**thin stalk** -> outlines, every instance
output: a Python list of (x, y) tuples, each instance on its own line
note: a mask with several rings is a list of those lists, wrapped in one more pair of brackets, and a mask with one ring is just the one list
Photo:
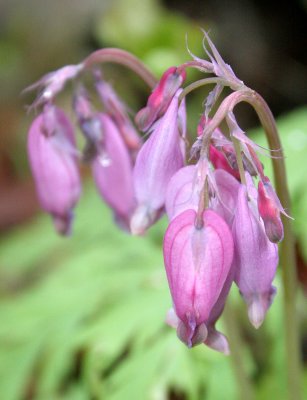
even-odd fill
[(143, 79), (144, 81), (151, 89), (155, 87), (157, 80), (148, 68), (136, 57), (130, 53), (126, 51), (116, 48), (104, 48), (94, 52), (84, 60), (82, 64), (84, 69), (90, 69), (93, 65), (107, 62), (116, 63), (127, 67), (133, 71)]
[(236, 314), (232, 304), (228, 302), (223, 313), (223, 317), (225, 324), (227, 332), (228, 340), (230, 345), (231, 357), (230, 361), (231, 361), (237, 384), (239, 395), (239, 400), (251, 400), (255, 399), (253, 387), (249, 377), (246, 372), (242, 355), (242, 338), (238, 328)]
[(232, 136), (231, 138), (233, 143), (236, 155), (237, 162), (240, 176), (241, 181), (246, 187), (246, 179), (244, 169), (243, 162), (241, 154), (241, 149), (239, 140)]
[(194, 82), (185, 87), (181, 93), (179, 97), (179, 102), (181, 102), (186, 95), (198, 88), (209, 84), (217, 84), (217, 83), (221, 84), (225, 86), (228, 86), (227, 81), (221, 78), (215, 77), (211, 77), (209, 78), (205, 78)]

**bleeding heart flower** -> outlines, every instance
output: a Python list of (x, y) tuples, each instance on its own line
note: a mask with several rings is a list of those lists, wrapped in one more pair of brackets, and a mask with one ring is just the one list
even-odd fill
[(171, 102), (164, 116), (157, 122), (151, 135), (141, 148), (137, 156), (134, 171), (134, 184), (135, 194), (138, 206), (131, 220), (131, 231), (135, 234), (142, 234), (161, 215), (164, 205), (167, 186), (174, 173), (183, 166), (184, 161), (182, 151), (180, 147), (180, 140), (178, 128), (178, 92)]
[[(125, 229), (129, 229), (130, 218), (135, 207), (135, 200), (133, 187), (132, 170), (133, 167), (131, 158), (128, 150), (117, 127), (109, 116), (105, 114), (100, 114), (99, 116), (103, 132), (105, 145), (104, 152), (102, 159), (97, 155), (92, 164), (93, 175), (97, 187), (102, 197), (105, 201), (112, 209), (114, 213), (116, 221)], [(108, 161), (106, 163), (106, 156)]]
[(70, 122), (62, 110), (54, 106), (45, 106), (44, 112), (37, 117), (33, 122), (30, 128), (28, 138), (28, 151), (31, 169), (33, 174), (40, 203), (43, 209), (52, 215), (56, 230), (60, 233), (66, 235), (70, 233), (72, 217), (72, 210), (79, 199), (81, 188), (80, 178), (77, 164), (75, 142), (73, 129)]
[(234, 217), (232, 229), (235, 247), (234, 265), (235, 267), (235, 281), (239, 288), (242, 295), (248, 306), (248, 315), (251, 322), (256, 328), (259, 328), (272, 301), (276, 290), (272, 285), (278, 263), (278, 249), (276, 244), (270, 242), (265, 232), (264, 225), (258, 213), (256, 199), (248, 197), (247, 191), (245, 186), (241, 185), (238, 192), (237, 208)]
[(165, 266), (175, 312), (180, 321), (177, 327), (177, 333), (180, 339), (190, 347), (205, 341), (208, 334), (207, 325), (211, 312), (221, 293), (230, 270), (233, 257), (233, 242), (231, 233), (227, 225), (220, 216), (210, 210), (204, 211), (202, 217), (203, 227), (195, 228), (196, 210), (186, 210), (172, 220), (165, 234), (163, 246)]

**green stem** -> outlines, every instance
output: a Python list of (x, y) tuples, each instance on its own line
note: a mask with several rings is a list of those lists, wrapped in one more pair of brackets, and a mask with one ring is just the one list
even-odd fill
[(242, 355), (242, 350), (243, 348), (241, 335), (238, 328), (237, 320), (235, 310), (229, 300), (223, 313), (223, 317), (226, 327), (229, 344), (230, 345), (231, 357), (230, 361), (231, 361), (236, 380), (239, 393), (239, 400), (251, 400), (255, 399), (253, 387), (251, 383), (250, 379), (245, 370), (244, 365), (244, 361)]

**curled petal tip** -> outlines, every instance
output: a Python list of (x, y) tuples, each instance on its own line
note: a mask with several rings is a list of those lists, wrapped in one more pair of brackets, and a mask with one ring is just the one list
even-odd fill
[(188, 348), (191, 348), (197, 345), (202, 343), (206, 340), (208, 333), (207, 326), (203, 323), (197, 326), (193, 323), (187, 323), (189, 324), (184, 323), (180, 320), (177, 329), (177, 335), (180, 340), (187, 345)]
[(209, 329), (208, 337), (207, 338), (203, 343), (212, 349), (217, 351), (226, 355), (230, 355), (230, 351), (229, 344), (227, 339), (223, 334), (218, 331), (214, 329)]
[(283, 226), (283, 225), (280, 218), (275, 218), (277, 219), (268, 219), (264, 221), (265, 231), (268, 238), (272, 243), (278, 243), (283, 240), (284, 235)]
[(262, 325), (265, 316), (266, 310), (262, 303), (259, 299), (255, 299), (249, 304), (248, 309), (248, 317), (252, 325), (257, 329)]
[(131, 218), (130, 223), (130, 230), (132, 235), (140, 236), (145, 234), (147, 229), (150, 227), (159, 216), (159, 213), (155, 210), (151, 210), (147, 207), (143, 205), (137, 207)]
[(165, 321), (169, 326), (176, 329), (177, 328), (179, 323), (179, 319), (176, 314), (174, 309), (172, 308), (170, 309), (169, 309), (166, 316)]
[(69, 214), (65, 216), (61, 216), (55, 215), (53, 216), (53, 220), (54, 226), (58, 234), (65, 236), (70, 236), (71, 234), (71, 228), (73, 216), (72, 213), (69, 213)]
[(250, 321), (257, 330), (262, 324), (268, 309), (272, 303), (273, 300), (276, 293), (276, 287), (272, 286), (266, 293), (259, 294), (255, 294), (248, 296), (244, 296), (246, 301), (248, 305), (248, 316)]

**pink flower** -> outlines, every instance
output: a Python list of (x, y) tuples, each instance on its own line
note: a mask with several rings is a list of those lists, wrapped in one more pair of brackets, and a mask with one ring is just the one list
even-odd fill
[(35, 119), (30, 127), (28, 139), (28, 151), (32, 173), (33, 174), (40, 203), (43, 209), (52, 215), (56, 229), (61, 234), (69, 234), (71, 225), (72, 215), (72, 210), (80, 197), (81, 186), (76, 157), (77, 151), (75, 147), (75, 140), (72, 126), (62, 110), (53, 106), (45, 107), (44, 112)]
[(116, 221), (125, 229), (129, 229), (130, 218), (135, 207), (135, 202), (133, 186), (132, 171), (132, 161), (126, 146), (117, 127), (109, 116), (105, 114), (100, 114), (99, 117), (101, 124), (105, 143), (104, 154), (102, 159), (98, 153), (92, 164), (93, 175), (97, 187), (103, 199), (112, 209), (114, 213)]
[(183, 166), (183, 158), (178, 129), (178, 93), (173, 99), (164, 115), (156, 124), (151, 135), (141, 148), (137, 156), (133, 174), (135, 194), (138, 206), (131, 220), (131, 231), (135, 234), (142, 234), (151, 224), (157, 220), (163, 210), (167, 186), (174, 173)]
[(235, 267), (235, 281), (239, 288), (242, 295), (248, 306), (248, 315), (251, 322), (256, 328), (259, 328), (272, 301), (275, 293), (275, 289), (272, 285), (278, 263), (278, 250), (277, 245), (269, 241), (265, 232), (263, 223), (258, 214), (256, 199), (252, 196), (248, 194), (245, 186), (241, 185), (238, 193), (237, 208), (234, 217), (233, 225), (232, 229), (235, 247), (234, 265)]
[(172, 220), (165, 234), (163, 246), (165, 266), (175, 312), (179, 320), (177, 331), (178, 337), (190, 347), (206, 340), (208, 334), (207, 325), (210, 314), (221, 293), (230, 269), (233, 257), (233, 242), (231, 233), (226, 223), (213, 211), (207, 210), (202, 214), (203, 228), (195, 228), (196, 210), (186, 210)]

